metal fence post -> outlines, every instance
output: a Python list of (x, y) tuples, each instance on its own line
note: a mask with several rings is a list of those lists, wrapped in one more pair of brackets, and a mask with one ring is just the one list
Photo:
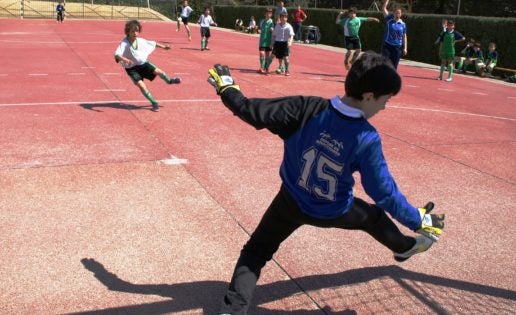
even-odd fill
[(21, 4), (20, 17), (22, 20), (24, 17), (24, 0), (21, 0)]

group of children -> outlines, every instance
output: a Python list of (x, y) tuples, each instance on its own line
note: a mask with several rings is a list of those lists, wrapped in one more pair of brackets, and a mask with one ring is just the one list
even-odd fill
[(461, 52), (461, 56), (455, 56), (455, 44), (466, 39), (461, 33), (455, 30), (455, 22), (450, 19), (444, 19), (442, 25), (443, 28), (434, 44), (440, 44), (439, 53), (441, 61), (440, 73), (437, 80), (443, 80), (444, 71), (448, 69), (448, 78), (444, 80), (451, 83), (455, 65), (457, 70), (465, 73), (471, 65), (474, 71), (481, 76), (491, 75), (493, 70), (497, 63), (498, 59), (498, 53), (494, 42), (490, 42), (484, 58), (481, 48), (481, 44), (473, 39), (470, 39), (465, 47)]
[[(210, 26), (217, 26), (217, 23), (215, 22), (210, 14), (210, 8), (205, 6), (203, 14), (198, 18), (198, 24), (200, 24), (201, 42), (201, 51), (206, 50), (210, 50), (208, 43), (210, 36), (211, 38)], [(184, 0), (180, 10), (181, 12), (177, 19), (177, 25), (176, 32), (180, 32), (180, 23), (182, 22), (184, 26), (187, 33), (188, 40), (191, 41), (191, 33), (188, 25), (190, 14), (194, 11), (188, 4), (188, 0)]]

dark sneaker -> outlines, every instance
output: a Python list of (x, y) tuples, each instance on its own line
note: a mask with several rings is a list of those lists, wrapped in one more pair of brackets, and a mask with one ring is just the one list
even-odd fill
[(152, 105), (152, 109), (150, 109), (154, 112), (158, 112), (159, 110), (159, 105), (157, 103), (153, 103)]
[(408, 259), (414, 255), (417, 254), (421, 253), (427, 250), (432, 246), (434, 242), (429, 238), (425, 236), (421, 235), (419, 235), (415, 237), (416, 243), (412, 248), (407, 251), (403, 253), (394, 253), (394, 259), (399, 262), (402, 262)]
[(177, 84), (181, 83), (181, 78), (179, 77), (173, 77), (175, 78), (171, 78), (168, 82), (168, 84)]

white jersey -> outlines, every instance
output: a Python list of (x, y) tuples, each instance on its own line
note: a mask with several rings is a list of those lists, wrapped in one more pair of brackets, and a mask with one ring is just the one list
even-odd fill
[(272, 34), (273, 37), (276, 42), (287, 42), (290, 38), (294, 36), (294, 32), (292, 27), (288, 22), (283, 25), (279, 24), (281, 23), (276, 24)]
[(210, 25), (214, 24), (214, 22), (210, 14), (206, 16), (204, 14), (200, 16), (199, 19), (198, 23), (199, 23), (201, 27), (210, 27)]
[(193, 10), (190, 6), (187, 6), (183, 7), (182, 5), (181, 16), (183, 17), (187, 17), (187, 19)]
[(136, 38), (134, 48), (126, 37), (119, 45), (115, 51), (115, 55), (122, 56), (132, 61), (133, 63), (132, 65), (122, 64), (125, 68), (129, 68), (137, 65), (141, 65), (145, 63), (149, 55), (155, 50), (156, 46), (156, 41), (149, 41), (142, 38)]

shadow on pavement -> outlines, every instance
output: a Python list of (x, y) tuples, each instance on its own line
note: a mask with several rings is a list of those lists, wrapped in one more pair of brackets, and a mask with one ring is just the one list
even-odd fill
[(140, 106), (129, 104), (122, 103), (118, 102), (109, 102), (105, 103), (82, 103), (79, 105), (85, 109), (94, 111), (98, 112), (102, 112), (102, 110), (96, 108), (112, 108), (116, 109), (133, 110), (150, 110), (152, 109), (151, 105), (146, 105)]
[[(457, 299), (465, 305), (469, 305), (470, 311), (478, 310), (477, 305), (489, 308), (494, 313), (503, 313), (511, 309), (513, 304), (492, 299), (499, 298), (511, 301), (516, 301), (516, 291), (498, 288), (465, 281), (449, 279), (405, 270), (397, 266), (392, 266), (369, 267), (351, 270), (333, 274), (307, 276), (258, 286), (256, 292), (253, 304), (258, 305), (275, 301), (303, 292), (361, 284), (381, 278), (387, 278), (394, 281), (410, 295), (426, 306), (430, 313), (447, 314), (454, 312), (447, 307), (457, 308)], [(200, 281), (187, 283), (167, 284), (135, 284), (119, 279), (117, 275), (107, 271), (103, 265), (93, 259), (84, 258), (81, 261), (85, 268), (93, 273), (96, 278), (110, 290), (115, 291), (139, 294), (157, 295), (170, 298), (173, 300), (74, 313), (72, 314), (158, 314), (202, 309), (204, 314), (213, 314), (217, 311), (228, 283), (220, 281)], [(344, 311), (334, 312), (327, 306), (318, 310), (304, 310), (286, 311), (270, 310), (254, 306), (249, 310), (249, 314), (341, 314), (345, 315), (358, 314), (353, 310), (348, 309)], [(441, 294), (433, 296), (428, 293), (429, 289), (424, 285), (434, 285), (442, 288)], [(450, 294), (450, 289), (462, 291), (457, 294)]]

